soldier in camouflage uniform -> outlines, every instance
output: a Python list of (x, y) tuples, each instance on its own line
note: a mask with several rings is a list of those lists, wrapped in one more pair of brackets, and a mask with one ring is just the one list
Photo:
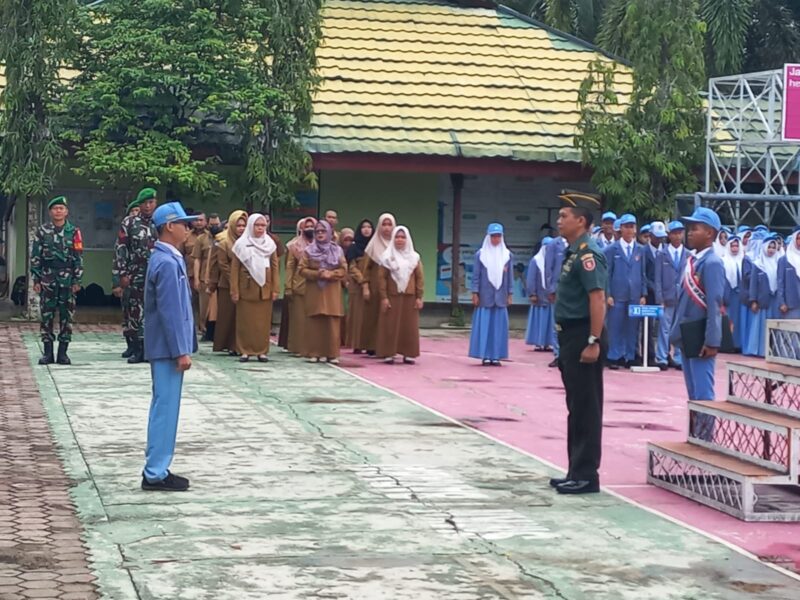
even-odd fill
[[(83, 243), (80, 230), (68, 221), (68, 203), (66, 197), (60, 196), (47, 203), (51, 222), (40, 227), (33, 242), (31, 257), (31, 270), (35, 292), (40, 294), (41, 310), (41, 333), (45, 351), (38, 364), (47, 365), (57, 361), (61, 365), (72, 364), (67, 353), (72, 334), (72, 323), (74, 319), (76, 293), (80, 290), (83, 273)], [(59, 313), (60, 326), (57, 360), (53, 356), (54, 334), (53, 329), (56, 311)]]
[(126, 299), (128, 312), (127, 319), (123, 324), (125, 336), (133, 348), (127, 363), (133, 364), (144, 362), (143, 331), (143, 308), (145, 280), (147, 268), (151, 253), (158, 236), (151, 217), (156, 206), (156, 191), (151, 188), (145, 188), (139, 192), (136, 200), (139, 204), (139, 214), (135, 216), (127, 216), (122, 222), (115, 247), (114, 267), (112, 272), (114, 288), (121, 288)]
[[(119, 283), (119, 277), (116, 272), (116, 268), (112, 269), (113, 276), (112, 287), (112, 294), (120, 299), (122, 311), (122, 321), (123, 335), (126, 342), (126, 349), (121, 355), (122, 358), (130, 358), (134, 353), (135, 349), (133, 339), (129, 334), (130, 326), (130, 287), (123, 290)], [(126, 217), (134, 217), (139, 215), (141, 202), (138, 198), (130, 202), (127, 207), (126, 212)]]

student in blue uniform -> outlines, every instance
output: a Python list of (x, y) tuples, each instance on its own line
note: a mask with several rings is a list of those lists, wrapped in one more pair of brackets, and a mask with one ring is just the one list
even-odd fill
[(633, 304), (646, 304), (647, 284), (645, 273), (645, 248), (636, 242), (636, 219), (631, 213), (620, 216), (621, 239), (610, 246), (604, 251), (608, 266), (608, 278), (607, 301), (608, 307), (607, 326), (609, 333), (610, 344), (608, 359), (610, 368), (617, 369), (621, 366), (631, 367), (634, 363), (638, 341), (639, 319), (628, 317), (628, 305)]
[(553, 320), (552, 307), (546, 285), (545, 254), (547, 246), (553, 242), (553, 238), (548, 236), (542, 240), (542, 246), (538, 253), (532, 258), (528, 266), (526, 286), (527, 292), (531, 305), (530, 307), (525, 339), (526, 345), (532, 345), (536, 351), (546, 351), (551, 349), (556, 336), (553, 326)]
[(683, 244), (685, 229), (683, 223), (679, 221), (671, 221), (667, 227), (669, 243), (662, 246), (657, 255), (655, 262), (655, 302), (663, 307), (663, 315), (659, 323), (659, 334), (656, 352), (656, 365), (663, 371), (671, 367), (682, 370), (682, 361), (679, 347), (675, 346), (673, 356), (670, 356), (670, 343), (669, 339), (677, 305), (679, 288), (685, 270), (688, 253)]
[[(741, 246), (741, 239), (733, 234), (727, 241), (722, 259), (726, 275), (724, 302), (725, 307), (732, 326), (734, 347), (737, 351), (741, 351), (744, 337), (743, 333), (745, 329), (742, 322), (742, 307), (741, 296), (742, 274), (745, 258)], [(749, 321), (745, 320), (744, 325)], [(747, 282), (749, 286), (749, 276)]]
[(800, 319), (800, 232), (795, 232), (790, 236), (786, 246), (786, 254), (778, 260), (778, 296), (779, 316), (783, 319)]
[(182, 248), (189, 235), (189, 224), (197, 218), (187, 215), (179, 202), (170, 202), (159, 207), (154, 211), (152, 219), (159, 236), (150, 259), (146, 276), (144, 302), (144, 346), (145, 358), (150, 364), (152, 380), (152, 394), (147, 433), (146, 460), (141, 485), (144, 491), (186, 491), (189, 487), (189, 480), (173, 474), (168, 470), (174, 455), (184, 374), (192, 365), (191, 355), (197, 350), (191, 295)]
[[(613, 227), (614, 237), (614, 241), (618, 241), (621, 237), (620, 220), (618, 217), (618, 219), (614, 221)], [(607, 245), (606, 248), (608, 247)]]
[(749, 304), (752, 315), (746, 339), (743, 348), (743, 354), (763, 357), (765, 352), (766, 328), (766, 320), (776, 318), (778, 314), (778, 264), (776, 236), (770, 235), (761, 242), (759, 255), (753, 262), (749, 290)]
[(474, 308), (469, 351), (469, 357), (481, 359), (483, 365), (501, 366), (501, 359), (508, 358), (508, 340), (509, 334), (508, 307), (512, 302), (512, 280), (513, 276), (511, 266), (512, 255), (504, 243), (504, 229), (500, 223), (491, 223), (488, 227), (481, 249), (476, 253), (472, 278), (472, 300)]
[[(655, 271), (656, 259), (659, 251), (666, 242), (667, 236), (667, 232), (666, 225), (660, 221), (654, 221), (649, 225), (650, 229), (650, 233), (648, 242), (645, 246), (646, 250), (645, 255), (645, 272), (647, 283), (647, 304), (652, 305), (657, 304), (655, 290)], [(651, 319), (648, 330), (650, 338), (648, 342), (648, 364), (655, 362), (656, 357), (660, 324), (660, 319)], [(640, 348), (639, 357), (644, 349)]]
[(649, 245), (651, 238), (651, 224), (645, 224), (638, 230), (637, 237), (637, 241), (643, 246)]
[[(556, 291), (567, 247), (567, 242), (563, 237), (559, 236), (554, 238), (552, 243), (547, 247), (545, 255), (545, 283), (549, 301), (553, 305), (555, 305), (556, 299)], [(560, 350), (553, 310), (552, 332), (553, 330), (553, 360), (549, 363), (548, 368), (557, 368)]]
[[(719, 216), (709, 208), (698, 207), (691, 216), (683, 219), (688, 225), (688, 244), (695, 252), (688, 259), (679, 293), (670, 340), (676, 346), (681, 348), (683, 356), (683, 372), (689, 400), (698, 401), (713, 401), (715, 397), (715, 364), (722, 338), (722, 318), (725, 274), (722, 260), (713, 252), (713, 243), (721, 226)], [(703, 345), (697, 357), (688, 356), (681, 326), (689, 327), (692, 322), (696, 323), (705, 319)], [(692, 434), (702, 440), (712, 440), (714, 427), (714, 417), (699, 414), (692, 425)]]
[(614, 224), (617, 219), (616, 213), (609, 211), (602, 214), (600, 232), (593, 237), (601, 249), (601, 250), (617, 241), (614, 234)]

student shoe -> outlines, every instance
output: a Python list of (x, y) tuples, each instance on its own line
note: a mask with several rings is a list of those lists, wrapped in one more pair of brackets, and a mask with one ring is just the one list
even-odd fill
[(549, 483), (550, 487), (556, 488), (559, 486), (571, 481), (568, 477), (565, 477), (561, 478), (550, 478)]
[(176, 492), (187, 491), (190, 486), (189, 479), (175, 475), (168, 471), (166, 478), (157, 482), (150, 482), (142, 475), (141, 489), (144, 491), (157, 491)]
[(482, 362), (482, 366), (491, 366), (491, 361), (488, 359), (483, 359)]
[(376, 351), (372, 350), (368, 350), (366, 353), (368, 357), (375, 357), (376, 355)]
[(249, 356), (247, 355), (243, 355), (239, 358), (239, 362), (242, 363), (247, 363), (249, 360)]
[(269, 362), (269, 360), (268, 356), (264, 355), (259, 355), (257, 358), (258, 362), (265, 363)]
[(338, 365), (339, 363), (339, 359), (337, 358), (329, 358), (325, 361), (329, 364)]
[(491, 366), (496, 366), (498, 367), (502, 366), (501, 361), (497, 360), (494, 360), (490, 361)]
[(407, 357), (403, 357), (403, 363), (408, 365), (412, 365), (415, 364), (415, 359)]
[(554, 368), (558, 367), (558, 359), (556, 358), (548, 364), (549, 369), (550, 368)]
[(237, 352), (232, 350), (230, 350), (227, 352), (228, 356), (233, 357), (239, 356), (241, 355)]
[(359, 355), (357, 354), (362, 354), (362, 350), (360, 349), (353, 349), (353, 354)]
[(395, 358), (393, 357), (385, 357), (382, 362), (386, 364), (394, 364), (395, 360)]
[(664, 363), (656, 363), (656, 365), (659, 369), (661, 371), (667, 371), (669, 367), (668, 368), (668, 364)]
[(305, 360), (307, 361), (305, 362), (312, 363), (319, 363), (321, 359), (319, 358), (309, 358)]
[(581, 480), (571, 480), (557, 486), (556, 490), (559, 494), (572, 495), (595, 493), (599, 493), (599, 481)]

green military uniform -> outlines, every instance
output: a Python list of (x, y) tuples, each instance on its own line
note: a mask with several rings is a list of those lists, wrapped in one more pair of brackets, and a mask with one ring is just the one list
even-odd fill
[[(61, 228), (52, 223), (43, 224), (38, 230), (33, 242), (31, 257), (31, 271), (34, 285), (40, 285), (41, 319), (40, 327), (42, 340), (45, 344), (45, 355), (42, 359), (42, 364), (52, 363), (52, 346), (55, 339), (53, 328), (56, 313), (59, 313), (60, 329), (58, 337), (59, 345), (59, 364), (69, 364), (66, 355), (66, 347), (71, 342), (75, 308), (75, 296), (73, 286), (81, 284), (83, 273), (83, 243), (80, 229), (67, 220)], [(48, 210), (59, 205), (67, 206), (67, 200), (63, 196), (55, 198), (48, 203)]]
[[(607, 345), (605, 329), (599, 338), (600, 356), (595, 363), (581, 363), (582, 352), (592, 343), (599, 343), (589, 339), (591, 334), (589, 293), (598, 290), (605, 290), (607, 278), (607, 264), (603, 252), (587, 232), (568, 246), (556, 290), (555, 318), (560, 348), (558, 363), (565, 391), (568, 414), (568, 433), (567, 438), (569, 467), (566, 480), (556, 480), (556, 490), (562, 493), (581, 493), (597, 491), (599, 483), (598, 473), (601, 455), (603, 397), (603, 369)], [(566, 206), (577, 206), (572, 204), (565, 199)]]
[[(143, 339), (143, 309), (145, 278), (151, 253), (158, 235), (150, 216), (139, 215), (126, 216), (121, 225), (115, 246), (114, 264), (112, 271), (112, 287), (120, 287), (122, 278), (127, 277), (129, 281), (123, 292), (123, 333), (133, 347), (129, 362), (140, 362)], [(155, 197), (157, 192), (151, 188), (145, 188), (139, 194), (136, 201), (140, 204)]]
[[(129, 358), (134, 355), (136, 349), (134, 341), (129, 332), (131, 328), (130, 323), (130, 285), (122, 290), (120, 298), (123, 316), (122, 321), (123, 336), (126, 340), (127, 348), (121, 355), (122, 358)], [(116, 264), (116, 255), (115, 257), (114, 267), (112, 270), (112, 287), (117, 288), (121, 287), (119, 282), (120, 276)], [(142, 203), (141, 199), (138, 197), (129, 203), (126, 209), (126, 216), (136, 216), (131, 214), (133, 210), (139, 207)]]

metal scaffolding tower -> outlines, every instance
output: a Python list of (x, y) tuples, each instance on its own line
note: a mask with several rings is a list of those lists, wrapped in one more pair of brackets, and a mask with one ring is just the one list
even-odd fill
[(775, 228), (790, 228), (800, 224), (800, 146), (795, 142), (784, 142), (781, 138), (783, 83), (783, 69), (756, 73), (714, 78), (709, 81), (707, 104), (707, 127), (705, 191), (695, 197), (696, 203), (714, 208), (725, 222), (735, 224), (759, 222)]

